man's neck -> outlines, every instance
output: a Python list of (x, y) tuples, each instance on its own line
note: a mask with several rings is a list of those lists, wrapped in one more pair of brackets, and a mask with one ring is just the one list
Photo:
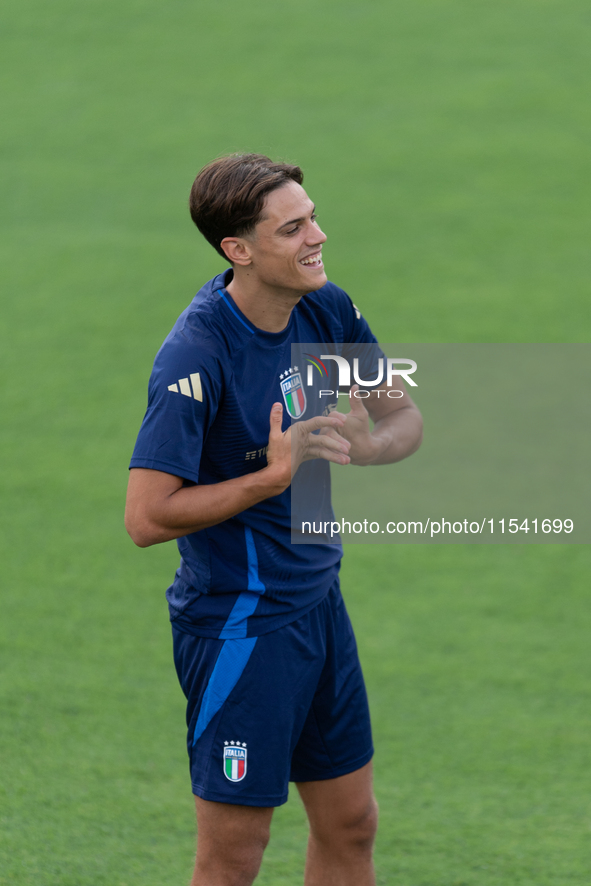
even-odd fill
[(288, 324), (293, 309), (305, 293), (279, 288), (262, 283), (256, 275), (246, 269), (235, 269), (233, 278), (226, 288), (241, 311), (254, 326), (265, 331), (275, 333), (281, 332)]

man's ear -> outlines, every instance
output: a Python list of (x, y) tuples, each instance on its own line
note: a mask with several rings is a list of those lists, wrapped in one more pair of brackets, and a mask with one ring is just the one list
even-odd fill
[(221, 246), (229, 261), (234, 265), (247, 266), (251, 264), (252, 258), (248, 242), (245, 238), (233, 237), (226, 237), (221, 242)]

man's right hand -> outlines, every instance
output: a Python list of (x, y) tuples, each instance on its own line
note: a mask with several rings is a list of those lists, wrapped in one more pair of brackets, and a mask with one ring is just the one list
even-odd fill
[(339, 430), (345, 421), (345, 416), (335, 413), (296, 423), (285, 432), (281, 430), (283, 411), (281, 404), (275, 403), (271, 411), (269, 443), (265, 468), (220, 483), (185, 487), (182, 478), (156, 470), (135, 468), (130, 471), (126, 510), (126, 527), (134, 542), (142, 547), (160, 543), (198, 531), (225, 521), (259, 502), (283, 492), (291, 483), (292, 475), (304, 460), (320, 458), (346, 465), (350, 460), (348, 452), (351, 445), (345, 438), (312, 433), (321, 429)]
[(344, 465), (351, 461), (348, 454), (351, 444), (345, 438), (314, 433), (321, 430), (331, 429), (338, 431), (345, 423), (345, 416), (335, 412), (327, 416), (317, 416), (310, 419), (292, 424), (284, 433), (282, 429), (283, 408), (280, 403), (274, 403), (270, 416), (270, 431), (267, 455), (268, 470), (276, 476), (278, 484), (284, 489), (289, 486), (294, 475), (302, 462), (318, 458)]

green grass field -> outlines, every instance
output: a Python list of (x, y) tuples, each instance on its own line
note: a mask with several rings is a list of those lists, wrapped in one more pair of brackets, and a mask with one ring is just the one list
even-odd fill
[[(330, 277), (349, 291), (382, 341), (589, 341), (590, 196), (589, 9), (581, 0), (430, 0), (215, 3), (94, 0), (24, 0), (0, 12), (3, 141), (0, 251), (5, 281), (2, 316), (2, 617), (0, 621), (0, 886), (176, 886), (189, 881), (194, 843), (193, 813), (184, 743), (184, 702), (173, 671), (164, 592), (178, 560), (175, 544), (138, 551), (124, 533), (122, 518), (128, 460), (143, 413), (151, 361), (165, 333), (202, 283), (222, 267), (214, 251), (199, 239), (186, 210), (187, 191), (197, 170), (215, 155), (237, 149), (258, 150), (301, 163), (329, 240), (324, 252)], [(585, 886), (591, 881), (591, 668), (589, 650), (591, 557), (585, 546), (349, 546), (342, 581), (358, 638), (373, 709), (376, 745), (376, 789), (383, 817), (376, 855), (379, 883), (400, 886)], [(294, 795), (276, 814), (272, 840), (258, 882), (270, 886), (301, 884), (306, 830), (300, 803)]]

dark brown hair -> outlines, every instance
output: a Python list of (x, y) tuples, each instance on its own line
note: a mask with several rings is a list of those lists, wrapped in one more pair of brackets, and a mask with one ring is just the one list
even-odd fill
[(202, 169), (195, 180), (190, 193), (189, 206), (192, 219), (202, 234), (221, 256), (227, 258), (220, 244), (225, 237), (242, 236), (253, 230), (260, 218), (267, 194), (290, 181), (303, 183), (303, 173), (299, 166), (275, 162), (262, 154), (233, 154), (214, 160)]

